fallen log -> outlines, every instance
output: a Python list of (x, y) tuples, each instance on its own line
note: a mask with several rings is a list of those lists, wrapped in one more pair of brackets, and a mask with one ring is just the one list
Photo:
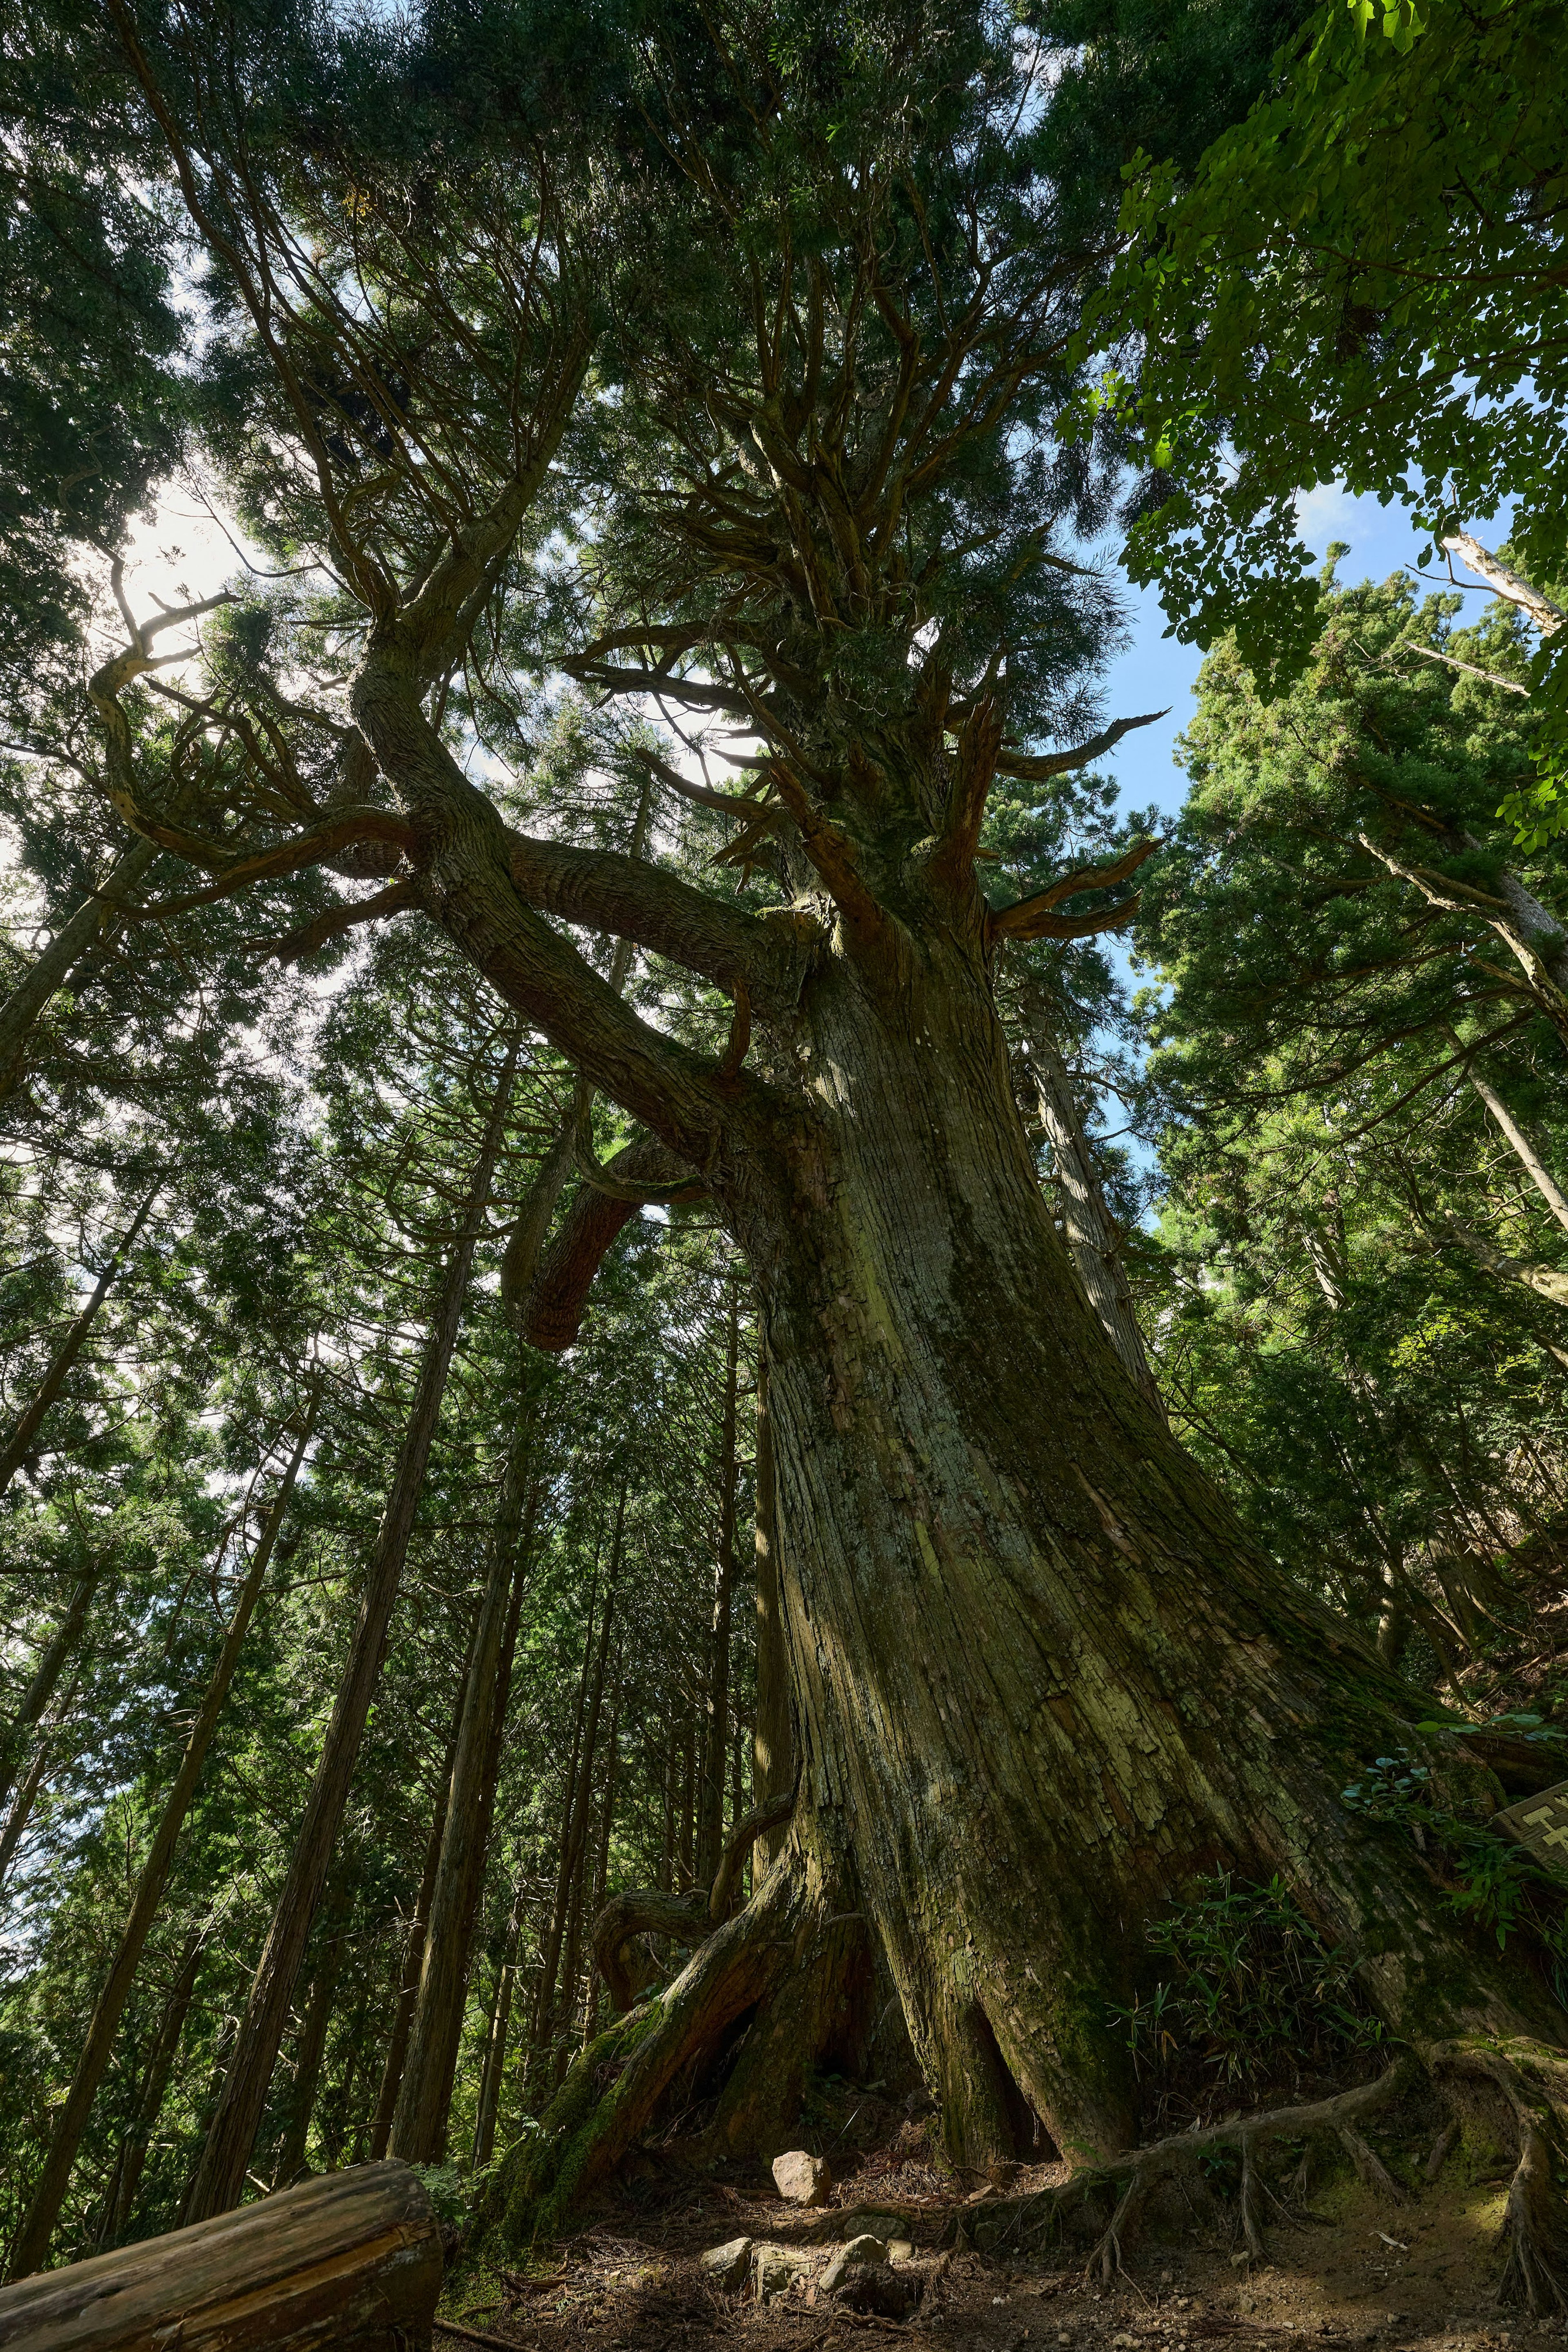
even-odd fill
[(423, 2188), (409, 2167), (389, 2160), (332, 2174), (193, 2226), (29, 2277), (0, 2292), (0, 2346), (7, 2352), (324, 2352), (327, 2347), (354, 2347), (354, 2352), (428, 2352), (444, 2265), (439, 2225)]

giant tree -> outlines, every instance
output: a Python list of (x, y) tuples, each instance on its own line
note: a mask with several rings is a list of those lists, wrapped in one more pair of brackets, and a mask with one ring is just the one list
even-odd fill
[[(988, 903), (975, 856), (996, 776), (1048, 786), (1113, 740), (1093, 727), (1092, 672), (1115, 615), (1085, 550), (1108, 493), (1090, 457), (1051, 438), (1094, 255), (1071, 242), (1036, 154), (1037, 93), (1007, 16), (898, 5), (842, 29), (816, 10), (664, 12), (628, 37), (595, 23), (602, 120), (551, 103), (572, 20), (513, 5), (342, 39), (330, 61), (382, 147), (324, 106), (290, 126), (277, 30), (225, 16), (195, 44), (115, 0), (114, 14), (229, 312), (226, 383), (252, 520), (330, 573), (312, 644), (332, 643), (310, 690), (277, 686), (245, 776), (204, 824), (144, 796), (118, 701), (152, 656), (141, 634), (95, 683), (122, 815), (212, 876), (205, 889), (372, 852), (385, 885), (331, 922), (416, 908), (643, 1132), (609, 1176), (579, 1128), (587, 1188), (704, 1189), (748, 1262), (767, 1355), (801, 1780), (791, 1838), (760, 1888), (659, 1999), (615, 2030), (622, 2067), (598, 2123), (583, 2121), (591, 2066), (513, 2184), (519, 2221), (550, 2214), (621, 2146), (679, 2066), (759, 2003), (731, 2113), (771, 2117), (766, 2075), (852, 2034), (870, 1924), (957, 2156), (1005, 2153), (1023, 2101), (1073, 2153), (1123, 2147), (1136, 2127), (1129, 2055), (1110, 2012), (1135, 1979), (1140, 1927), (1199, 1868), (1281, 1874), (1326, 1935), (1354, 1944), (1367, 2000), (1434, 2057), (1491, 2033), (1555, 2046), (1564, 2021), (1530, 1970), (1470, 1939), (1416, 1854), (1339, 1803), (1350, 1765), (1420, 1737), (1439, 1772), (1464, 1780), (1458, 1742), (1411, 1728), (1425, 1704), (1264, 1557), (1129, 1377), (1070, 1271), (1015, 1107), (991, 968), (1005, 942), (1092, 929), (1120, 912), (1117, 873), (1092, 867), (1008, 906)], [(455, 720), (447, 687), (458, 668), (497, 691), (538, 613), (559, 618), (571, 669), (596, 692), (644, 698), (706, 737), (708, 780), (664, 760), (668, 792), (717, 802), (757, 904), (693, 885), (660, 863), (522, 829)], [(572, 931), (622, 940), (706, 982), (732, 1005), (727, 1042), (653, 1022), (618, 992)], [(585, 510), (592, 523), (575, 567), (548, 528)]]

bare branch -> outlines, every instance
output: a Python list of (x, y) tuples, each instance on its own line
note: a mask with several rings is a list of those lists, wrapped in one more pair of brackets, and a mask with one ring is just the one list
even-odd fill
[(1003, 749), (996, 761), (997, 772), (1026, 781), (1047, 781), (1056, 776), (1075, 772), (1103, 754), (1129, 732), (1153, 723), (1168, 715), (1168, 709), (1116, 720), (1098, 734), (1071, 751), (1039, 756), (1027, 755)]
[(249, 941), (285, 964), (304, 960), (349, 929), (421, 904), (423, 898), (417, 882), (407, 879), (395, 882), (362, 900), (339, 903), (276, 941)]
[(1441, 540), (1444, 550), (1457, 555), (1502, 598), (1523, 610), (1544, 636), (1554, 634), (1568, 618), (1563, 608), (1507, 566), (1468, 532), (1458, 531)]
[(1131, 877), (1160, 845), (1148, 837), (1134, 845), (1122, 857), (1102, 867), (1079, 870), (1062, 877), (1044, 890), (990, 915), (988, 934), (994, 939), (1081, 938), (1122, 926), (1133, 919), (1141, 901), (1141, 893), (1097, 914), (1073, 917), (1057, 916), (1052, 910), (1066, 899), (1086, 891), (1114, 887)]

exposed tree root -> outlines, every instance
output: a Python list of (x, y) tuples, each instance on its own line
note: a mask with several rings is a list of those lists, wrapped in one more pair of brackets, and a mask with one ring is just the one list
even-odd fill
[(629, 2011), (578, 2054), (535, 2132), (507, 2163), (485, 2219), (513, 2246), (562, 2234), (574, 2206), (593, 2189), (650, 2123), (675, 2077), (711, 2050), (737, 2019), (765, 1998), (789, 1968), (801, 1898), (798, 1877), (782, 1857), (747, 1908), (711, 1935), (676, 1979), (661, 1995)]
[(1163, 2139), (1098, 2165), (1080, 2168), (1068, 2182), (1022, 2199), (992, 2200), (963, 2213), (964, 2227), (977, 2246), (991, 2247), (1055, 2233), (1068, 2212), (1113, 2194), (1113, 2212), (1089, 2256), (1089, 2270), (1108, 2281), (1122, 2265), (1122, 2242), (1132, 2220), (1152, 2190), (1215, 2152), (1234, 2148), (1241, 2161), (1240, 2221), (1249, 2251), (1259, 2260), (1266, 2254), (1260, 2210), (1262, 2188), (1257, 2164), (1258, 2152), (1267, 2144), (1324, 2130), (1341, 2131), (1387, 2105), (1410, 2079), (1411, 2061), (1401, 2058), (1378, 2079), (1323, 2100), (1266, 2111)]
[(737, 1822), (725, 1844), (710, 1891), (695, 1889), (685, 1894), (639, 1889), (610, 1897), (595, 1918), (591, 1932), (592, 1956), (618, 2012), (628, 2011), (658, 1973), (639, 1938), (649, 1934), (696, 1945), (731, 1916), (747, 1855), (757, 1839), (789, 1820), (796, 1799), (792, 1792), (756, 1807)]
[(1508, 2195), (1503, 2225), (1507, 2257), (1499, 2299), (1523, 2301), (1535, 2317), (1568, 2312), (1568, 2210), (1562, 2186), (1568, 2173), (1568, 2054), (1545, 2044), (1513, 2037), (1488, 2042), (1478, 2038), (1427, 2047), (1421, 2053), (1433, 2075), (1448, 2074), (1489, 2082), (1502, 2095), (1519, 2134), (1520, 2156)]
[(1351, 2158), (1358, 2177), (1364, 2185), (1396, 2203), (1403, 2201), (1404, 2192), (1365, 2139), (1348, 2122), (1338, 2126), (1337, 2136)]
[[(810, 2070), (824, 2053), (853, 2063), (873, 1976), (864, 1920), (842, 1906), (843, 1885), (791, 1841), (744, 1911), (714, 1926), (712, 1912), (727, 1908), (735, 1875), (723, 1861), (709, 1896), (630, 1895), (606, 1906), (595, 1929), (595, 1953), (613, 1989), (632, 1986), (638, 1931), (705, 1937), (685, 1970), (661, 1993), (629, 2010), (575, 2058), (537, 2130), (515, 2150), (489, 2202), (484, 2224), (513, 2246), (562, 2234), (573, 2212), (641, 2135), (707, 2079), (729, 2066), (706, 2138), (728, 2151), (778, 2151), (798, 2112)], [(744, 1854), (762, 1827), (785, 1819), (793, 1800), (773, 1801), (737, 1825), (729, 1845)]]

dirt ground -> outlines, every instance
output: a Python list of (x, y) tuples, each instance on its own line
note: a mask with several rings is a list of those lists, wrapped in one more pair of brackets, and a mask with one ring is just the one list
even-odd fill
[(443, 2302), (437, 2349), (467, 2340), (545, 2352), (839, 2352), (904, 2336), (940, 2352), (1169, 2352), (1207, 2343), (1306, 2337), (1328, 2344), (1442, 2352), (1546, 2352), (1568, 2329), (1499, 2305), (1499, 2237), (1511, 2159), (1474, 2115), (1432, 2186), (1421, 2179), (1432, 2140), (1378, 2150), (1403, 2186), (1396, 2201), (1329, 2160), (1302, 2197), (1277, 2209), (1262, 2263), (1239, 2252), (1233, 2202), (1218, 2195), (1135, 2233), (1125, 2247), (1126, 2271), (1110, 2286), (1087, 2274), (1088, 2245), (1055, 2245), (1034, 2255), (977, 2252), (965, 2241), (988, 2203), (1061, 2178), (1048, 2166), (976, 2192), (891, 2148), (856, 2153), (829, 2199), (844, 2211), (882, 2196), (921, 2207), (920, 2220), (898, 2225), (914, 2250), (894, 2263), (922, 2281), (919, 2308), (903, 2324), (844, 2310), (814, 2288), (835, 2247), (823, 2242), (785, 2294), (758, 2305), (748, 2284), (730, 2292), (713, 2285), (698, 2267), (702, 2252), (737, 2237), (786, 2245), (829, 2221), (781, 2201), (762, 2172), (673, 2176), (649, 2168), (606, 2200), (597, 2222), (530, 2274), (462, 2265)]

